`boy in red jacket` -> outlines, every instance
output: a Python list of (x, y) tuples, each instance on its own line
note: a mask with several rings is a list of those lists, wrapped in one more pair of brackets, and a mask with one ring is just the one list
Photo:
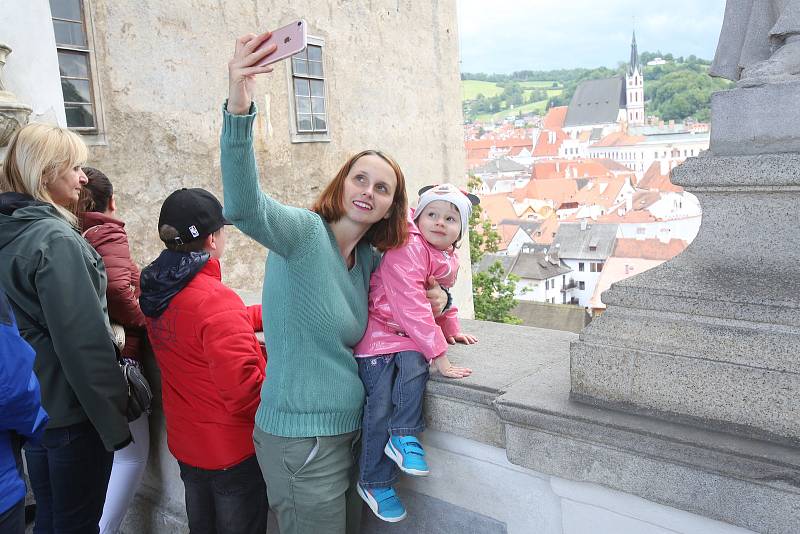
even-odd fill
[(190, 531), (194, 533), (212, 532), (238, 534), (265, 533), (268, 507), (265, 485), (255, 456), (253, 441), (254, 416), (260, 400), (260, 390), (265, 374), (266, 361), (254, 332), (262, 330), (260, 305), (246, 307), (238, 295), (222, 283), (220, 262), (225, 246), (225, 224), (221, 203), (210, 193), (202, 189), (182, 189), (172, 193), (163, 203), (158, 223), (159, 235), (166, 247), (159, 257), (142, 271), (140, 306), (146, 318), (146, 326), (161, 373), (163, 407), (166, 420), (168, 447), (178, 461), (185, 488), (185, 501)]

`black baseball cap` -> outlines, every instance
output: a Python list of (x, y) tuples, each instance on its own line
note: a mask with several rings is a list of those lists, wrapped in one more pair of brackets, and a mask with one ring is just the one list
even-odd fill
[(218, 230), (223, 226), (232, 224), (224, 218), (222, 205), (212, 193), (200, 188), (182, 188), (171, 193), (165, 200), (162, 205), (158, 222), (159, 231), (163, 225), (173, 226), (177, 231), (179, 235), (174, 241), (178, 244), (185, 244), (195, 240), (204, 238)]

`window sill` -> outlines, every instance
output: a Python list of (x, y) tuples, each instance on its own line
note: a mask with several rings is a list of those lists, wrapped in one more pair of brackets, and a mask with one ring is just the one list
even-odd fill
[(105, 133), (99, 133), (83, 134), (78, 131), (72, 130), (79, 134), (82, 139), (83, 139), (87, 146), (107, 146), (108, 142)]
[(294, 143), (329, 142), (331, 141), (330, 134), (328, 133), (302, 134), (291, 132), (291, 142)]

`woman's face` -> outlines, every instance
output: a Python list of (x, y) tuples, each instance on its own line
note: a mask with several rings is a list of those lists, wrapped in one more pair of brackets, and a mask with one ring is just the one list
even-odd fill
[(62, 169), (50, 183), (45, 186), (53, 202), (58, 205), (65, 207), (69, 207), (79, 199), (81, 187), (89, 181), (80, 166), (75, 166), (66, 169)]
[(346, 217), (357, 223), (371, 225), (389, 216), (397, 184), (397, 179), (393, 168), (384, 160), (380, 157), (375, 155), (365, 155), (357, 160), (353, 165), (345, 180), (342, 199)]

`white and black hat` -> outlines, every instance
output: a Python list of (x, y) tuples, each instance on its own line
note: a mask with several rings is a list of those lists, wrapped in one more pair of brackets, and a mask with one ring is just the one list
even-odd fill
[(208, 236), (222, 227), (222, 226), (232, 224), (224, 218), (222, 205), (212, 193), (200, 188), (183, 188), (173, 192), (167, 197), (162, 205), (158, 222), (159, 231), (163, 225), (173, 226), (179, 234), (173, 241), (178, 244), (185, 244)]
[(466, 233), (468, 226), (468, 221), (472, 211), (472, 206), (480, 204), (480, 199), (475, 195), (462, 190), (451, 184), (445, 184), (426, 186), (419, 190), (420, 198), (414, 216), (415, 221), (419, 217), (426, 206), (430, 203), (434, 201), (440, 200), (449, 202), (456, 206), (461, 216), (461, 231), (459, 239)]

